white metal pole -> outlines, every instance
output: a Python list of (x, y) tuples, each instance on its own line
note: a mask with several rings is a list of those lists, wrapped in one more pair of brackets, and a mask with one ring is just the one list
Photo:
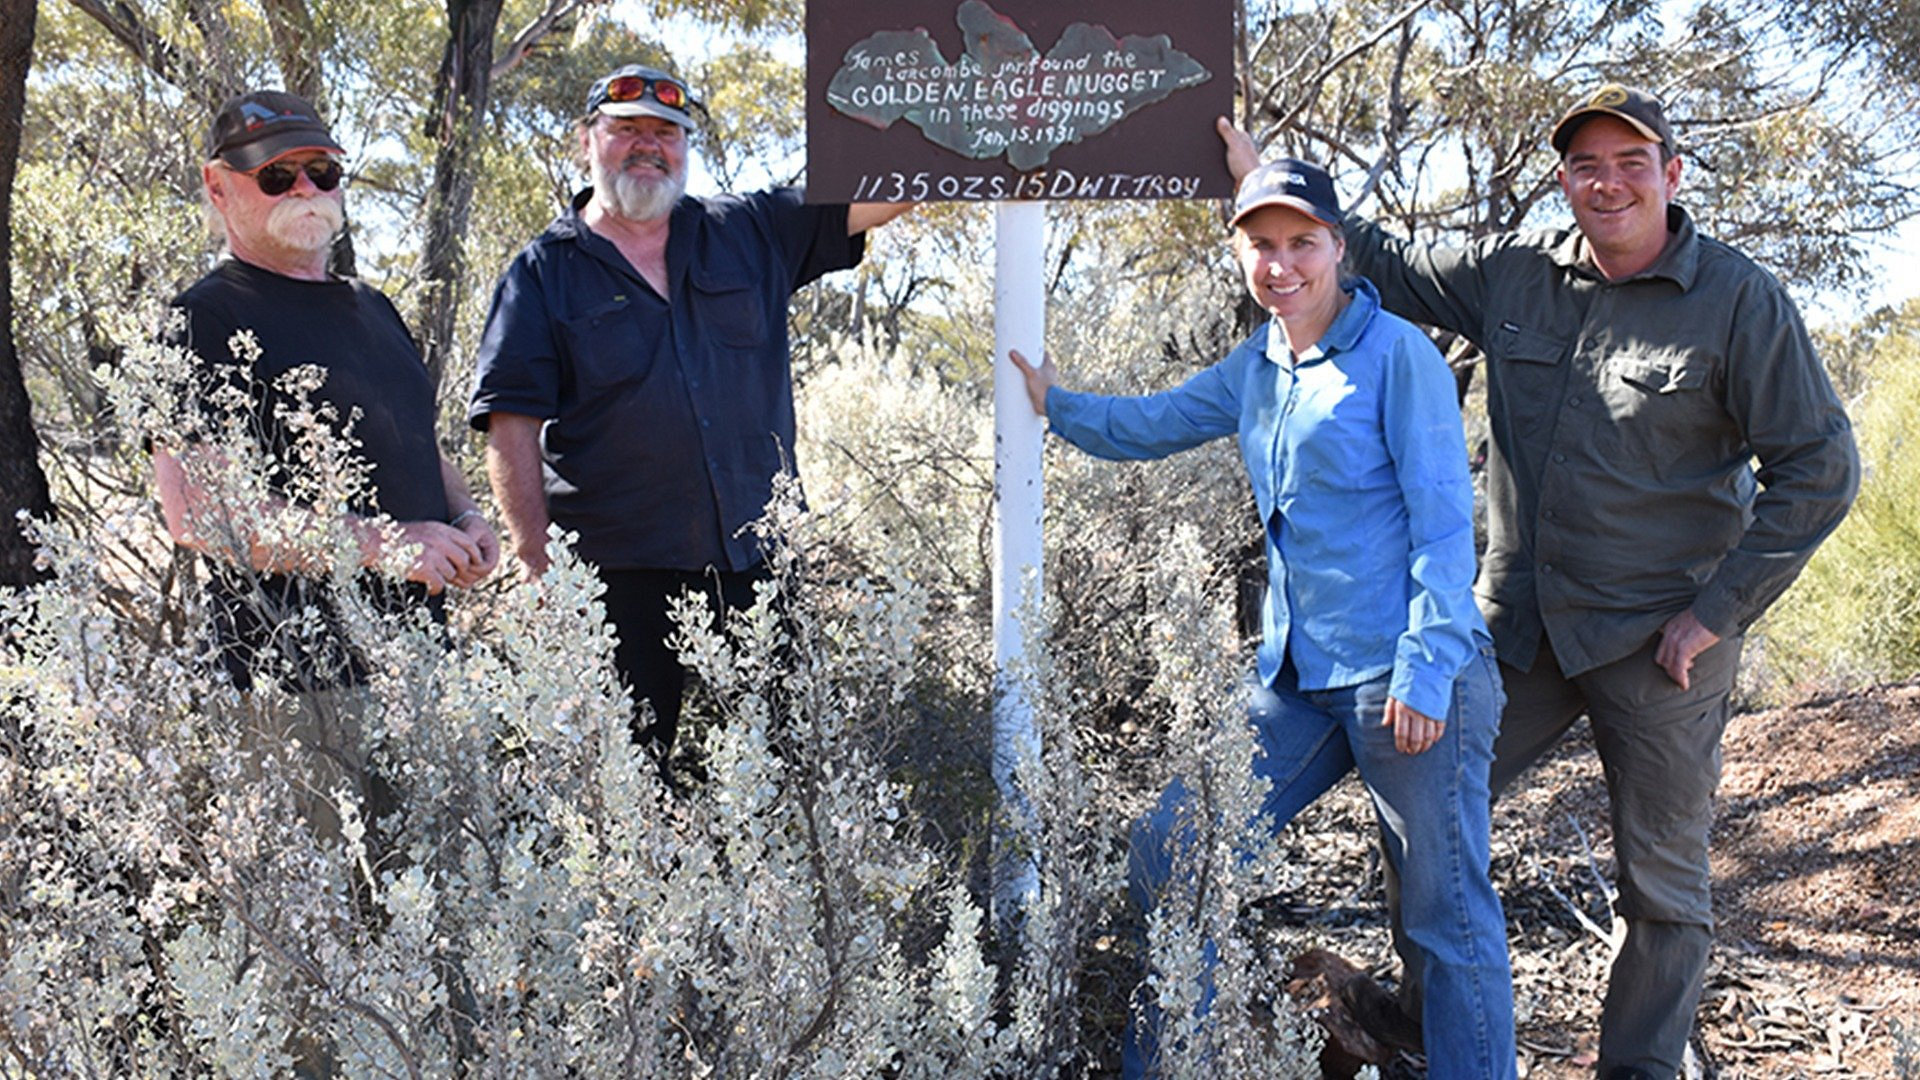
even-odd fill
[[(996, 210), (994, 404), (995, 426), (995, 475), (993, 533), (993, 605), (995, 682), (992, 771), (1009, 822), (1024, 821), (1029, 804), (1015, 781), (1016, 764), (1023, 756), (1039, 754), (1031, 705), (1006, 673), (1024, 655), (1026, 632), (1019, 617), (1029, 597), (1037, 614), (1042, 596), (1042, 449), (1045, 421), (1034, 413), (1022, 377), (1006, 357), (1016, 348), (1036, 364), (1042, 359), (1045, 335), (1044, 261), (1045, 216), (1042, 202), (1000, 202)], [(1033, 837), (1021, 831), (1004, 831), (995, 839), (994, 904), (996, 920), (1012, 920), (1039, 888)]]

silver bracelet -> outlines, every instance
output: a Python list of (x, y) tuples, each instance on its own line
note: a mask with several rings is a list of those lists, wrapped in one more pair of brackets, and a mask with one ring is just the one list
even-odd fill
[(474, 517), (479, 516), (480, 512), (477, 508), (470, 508), (457, 514), (446, 523), (451, 527), (458, 528), (462, 523), (470, 517)]

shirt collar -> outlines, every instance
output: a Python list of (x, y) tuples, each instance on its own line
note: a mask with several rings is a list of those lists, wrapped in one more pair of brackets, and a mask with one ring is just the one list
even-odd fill
[[(1352, 277), (1342, 282), (1343, 289), (1350, 294), (1351, 300), (1317, 343), (1299, 357), (1300, 364), (1310, 363), (1333, 354), (1351, 350), (1363, 336), (1380, 309), (1380, 299), (1375, 286), (1364, 277)], [(1290, 361), (1291, 353), (1279, 319), (1269, 319), (1266, 352), (1267, 360), (1284, 365)]]
[[(595, 190), (589, 185), (574, 195), (569, 205), (549, 226), (544, 236), (557, 240), (571, 240), (616, 268), (637, 278), (637, 274), (611, 240), (594, 232), (585, 222), (582, 215)], [(667, 256), (669, 288), (677, 290), (687, 271), (689, 250), (694, 230), (687, 218), (698, 211), (698, 202), (683, 194), (672, 208)]]
[[(1650, 267), (1621, 281), (1661, 278), (1673, 281), (1683, 290), (1690, 288), (1697, 274), (1699, 254), (1698, 235), (1690, 214), (1681, 206), (1670, 203), (1667, 210), (1670, 240), (1662, 254)], [(1583, 234), (1576, 228), (1568, 231), (1564, 240), (1552, 250), (1552, 259), (1560, 265), (1595, 278), (1604, 278), (1592, 258), (1590, 248)]]

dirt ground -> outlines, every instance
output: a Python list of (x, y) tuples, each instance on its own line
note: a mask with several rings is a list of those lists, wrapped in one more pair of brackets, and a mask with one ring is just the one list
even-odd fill
[[(1702, 1075), (1723, 1078), (1920, 1078), (1920, 682), (1735, 716), (1724, 741), (1724, 771), (1713, 843), (1717, 940), (1696, 1039)], [(1495, 810), (1494, 874), (1508, 908), (1523, 1078), (1590, 1077), (1608, 959), (1606, 883), (1612, 872), (1604, 786), (1584, 725)], [(1297, 821), (1285, 840), (1314, 871), (1308, 888), (1267, 912), (1268, 923), (1289, 942), (1308, 938), (1384, 975), (1392, 971), (1369, 847), (1371, 820), (1358, 786), (1350, 781)], [(1388, 1076), (1420, 1075), (1402, 1062)]]

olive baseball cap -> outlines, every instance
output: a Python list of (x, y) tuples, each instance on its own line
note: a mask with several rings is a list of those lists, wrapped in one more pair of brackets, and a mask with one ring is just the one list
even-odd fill
[(238, 171), (249, 172), (290, 153), (305, 150), (321, 150), (337, 154), (345, 154), (311, 104), (299, 96), (282, 91), (254, 91), (230, 99), (216, 113), (209, 136), (209, 159), (219, 159)]
[(1550, 141), (1555, 151), (1564, 156), (1577, 130), (1590, 119), (1603, 115), (1615, 117), (1625, 122), (1647, 139), (1661, 144), (1670, 154), (1678, 151), (1660, 99), (1647, 92), (1612, 82), (1601, 87), (1565, 113), (1551, 132)]

